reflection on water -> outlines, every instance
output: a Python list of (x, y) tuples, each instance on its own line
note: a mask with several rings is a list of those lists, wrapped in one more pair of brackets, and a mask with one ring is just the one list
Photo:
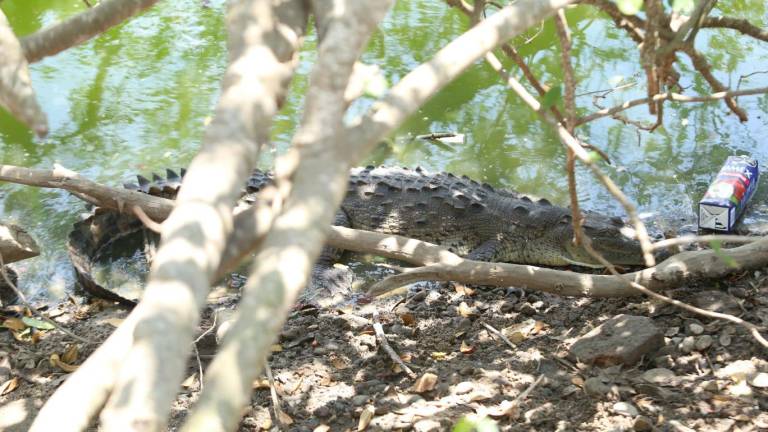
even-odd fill
[[(226, 57), (222, 23), (223, 1), (206, 9), (199, 0), (164, 2), (135, 19), (86, 44), (32, 65), (33, 80), (41, 103), (50, 120), (51, 136), (40, 142), (5, 113), (0, 113), (0, 151), (2, 162), (46, 169), (58, 163), (116, 187), (136, 173), (186, 165), (198, 148), (205, 122), (215, 101)], [(508, 92), (491, 69), (479, 62), (435, 97), (373, 154), (370, 161), (447, 170), (499, 185), (565, 203), (564, 151), (556, 138), (517, 97)], [(743, 125), (720, 104), (666, 104), (665, 127), (650, 135), (612, 119), (600, 119), (579, 129), (580, 136), (609, 153), (614, 165), (605, 168), (642, 211), (659, 213), (671, 221), (693, 217), (696, 203), (728, 154), (750, 153), (764, 164), (768, 162), (768, 96), (740, 98), (739, 102), (751, 118)], [(579, 80), (578, 103), (582, 114), (644, 95), (636, 46), (590, 7), (578, 7), (567, 12), (574, 39), (574, 66)], [(85, 206), (64, 192), (3, 184), (0, 188), (0, 218), (17, 222), (29, 229), (44, 249), (41, 257), (19, 264), (23, 289), (35, 293), (71, 286), (73, 277), (65, 252), (66, 234)], [(395, 82), (466, 28), (466, 20), (439, 0), (401, 1), (394, 8), (373, 38), (363, 60), (380, 65), (389, 83)], [(697, 41), (723, 83), (744, 88), (761, 86), (768, 76), (768, 48), (731, 31), (703, 29)], [(0, 6), (21, 36), (83, 10), (83, 2), (5, 0)], [(542, 82), (553, 87), (561, 82), (558, 49), (551, 24), (546, 24), (513, 41)], [(300, 116), (303, 94), (314, 55), (314, 36), (309, 35), (287, 104), (277, 117), (272, 133), (277, 150), (285, 149)], [(586, 207), (620, 215), (620, 208), (585, 170), (579, 170), (579, 195)], [(716, 5), (718, 12), (748, 19), (765, 28), (766, 4), (758, 0)], [(430, 132), (459, 132), (465, 134), (464, 143), (446, 145), (412, 138)], [(684, 70), (682, 84), (688, 94), (709, 93), (707, 83)], [(652, 121), (643, 106), (624, 113), (635, 120)], [(352, 105), (350, 116), (360, 115), (373, 101), (361, 100)], [(765, 179), (753, 202), (767, 202), (768, 186)]]

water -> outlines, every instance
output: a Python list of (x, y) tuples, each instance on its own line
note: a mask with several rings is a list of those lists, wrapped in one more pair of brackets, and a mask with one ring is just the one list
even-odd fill
[[(40, 101), (49, 118), (51, 133), (45, 140), (38, 140), (5, 113), (0, 113), (0, 152), (3, 163), (49, 169), (56, 162), (95, 180), (118, 186), (133, 174), (186, 165), (198, 149), (206, 121), (214, 105), (226, 61), (221, 0), (204, 8), (199, 0), (164, 1), (141, 16), (85, 44), (32, 65), (32, 78)], [(567, 199), (563, 148), (557, 139), (517, 97), (509, 92), (490, 68), (479, 62), (426, 104), (366, 161), (449, 170), (497, 185), (545, 197), (564, 205)], [(665, 104), (665, 127), (650, 135), (611, 119), (595, 121), (577, 130), (580, 136), (609, 153), (614, 165), (605, 168), (642, 211), (659, 213), (670, 219), (692, 219), (696, 203), (728, 154), (748, 153), (768, 164), (768, 96), (743, 97), (738, 102), (751, 116), (743, 125), (720, 102), (704, 104)], [(29, 229), (43, 249), (41, 257), (18, 263), (22, 289), (34, 295), (60, 296), (74, 284), (66, 252), (66, 238), (71, 226), (86, 207), (65, 192), (2, 183), (0, 187), (0, 219), (17, 222)], [(577, 75), (580, 113), (644, 96), (636, 46), (592, 8), (580, 7), (567, 12), (574, 39), (574, 66)], [(393, 83), (465, 29), (467, 20), (437, 0), (399, 1), (371, 41), (363, 60), (380, 66), (389, 83)], [(763, 86), (768, 78), (768, 46), (726, 30), (702, 29), (697, 44), (714, 66), (716, 77), (733, 87), (740, 83), (742, 88)], [(37, 2), (6, 0), (0, 4), (19, 36), (27, 34), (85, 9), (78, 0)], [(528, 32), (513, 42), (543, 84), (560, 84), (559, 54), (551, 23)], [(307, 38), (291, 93), (272, 130), (276, 151), (286, 148), (298, 120), (316, 43), (312, 34)], [(586, 171), (579, 169), (579, 195), (585, 207), (620, 215), (621, 209)], [(758, 0), (749, 0), (717, 5), (718, 11), (748, 19), (763, 28), (768, 22), (766, 5)], [(429, 132), (457, 132), (465, 135), (465, 143), (448, 145), (412, 139)], [(686, 94), (710, 93), (708, 85), (699, 77), (691, 75), (687, 59), (681, 67)], [(634, 81), (635, 85), (596, 99), (594, 92)], [(373, 101), (364, 98), (351, 106), (350, 117), (363, 113)], [(644, 106), (623, 113), (637, 120), (652, 121)], [(763, 180), (754, 203), (766, 203), (768, 181)], [(268, 167), (273, 157), (268, 153), (261, 164)]]

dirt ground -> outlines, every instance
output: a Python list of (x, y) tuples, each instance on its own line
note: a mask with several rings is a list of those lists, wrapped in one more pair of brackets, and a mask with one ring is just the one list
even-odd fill
[[(516, 288), (471, 288), (453, 285), (415, 288), (403, 295), (334, 307), (298, 306), (289, 319), (270, 360), (275, 389), (282, 408), (283, 431), (409, 430), (422, 431), (451, 430), (464, 416), (474, 419), (486, 416), (497, 422), (499, 429), (513, 431), (550, 430), (615, 431), (619, 430), (702, 431), (737, 431), (768, 430), (768, 363), (765, 352), (742, 327), (697, 316), (644, 298), (608, 299), (561, 298)], [(38, 329), (45, 326), (28, 320), (16, 330), (24, 311), (16, 306), (0, 311), (3, 327), (0, 331), (0, 430), (26, 430), (33, 414), (67, 376), (70, 365), (80, 364), (93, 349), (54, 331)], [(759, 325), (768, 325), (768, 269), (738, 274), (726, 280), (702, 282), (668, 292), (671, 297), (710, 309), (732, 313)], [(178, 426), (198, 395), (200, 363), (204, 368), (216, 350), (216, 331), (208, 331), (217, 313), (219, 322), (235, 302), (237, 294), (231, 290), (212, 297), (199, 332), (204, 335), (197, 345), (199, 356), (190, 360), (189, 375), (173, 408), (172, 427)], [(594, 342), (611, 335), (584, 336), (598, 326), (619, 315), (649, 317), (644, 329), (627, 328), (616, 348), (644, 350), (635, 364), (622, 364), (621, 358), (603, 357), (591, 365), (574, 358), (571, 347), (580, 339)], [(100, 341), (107, 337), (128, 311), (98, 300), (79, 304), (72, 300), (47, 311), (54, 319), (76, 333)], [(239, 429), (245, 431), (270, 430), (278, 424), (266, 378), (255, 381), (252, 400)], [(388, 343), (412, 370), (412, 376), (391, 360), (374, 333), (372, 315), (377, 310)], [(659, 344), (633, 341), (631, 332), (657, 331)]]

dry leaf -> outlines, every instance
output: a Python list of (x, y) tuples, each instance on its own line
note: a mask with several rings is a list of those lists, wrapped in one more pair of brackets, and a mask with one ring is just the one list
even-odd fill
[(405, 326), (412, 327), (416, 324), (416, 319), (414, 315), (410, 313), (401, 313), (403, 314), (399, 314), (399, 317)]
[(197, 375), (197, 373), (193, 373), (193, 374), (186, 378), (182, 383), (182, 387), (189, 389), (190, 388), (195, 387)]
[(430, 391), (434, 389), (438, 381), (438, 376), (434, 374), (430, 373), (426, 373), (417, 379), (418, 380), (414, 383), (413, 390), (416, 393), (422, 393)]
[(66, 363), (62, 361), (58, 354), (52, 354), (49, 359), (50, 364), (55, 367), (57, 367), (62, 370), (68, 373), (72, 373), (72, 372), (76, 371), (79, 366), (77, 365), (73, 365)]
[(350, 367), (350, 362), (347, 358), (340, 356), (336, 355), (332, 355), (330, 359), (330, 362), (333, 367), (338, 370), (342, 370), (346, 369)]
[(468, 318), (472, 317), (477, 315), (476, 309), (474, 307), (470, 307), (466, 302), (461, 302), (458, 307), (457, 310), (458, 314), (463, 317)]
[(284, 411), (280, 410), (279, 412), (278, 410), (278, 421), (281, 425), (285, 426), (289, 426), (293, 424), (294, 420), (287, 414)]
[(108, 318), (110, 319), (105, 319), (103, 322), (108, 324), (116, 328), (118, 327), (123, 323), (124, 319), (122, 318)]
[(366, 429), (370, 423), (373, 418), (375, 413), (375, 409), (373, 405), (366, 405), (366, 406), (361, 413), (359, 419), (358, 424), (357, 431), (360, 432)]
[(495, 406), (488, 408), (487, 413), (489, 415), (492, 417), (502, 417), (507, 416), (513, 418), (517, 418), (519, 415), (519, 404), (513, 401), (505, 400)]
[(71, 344), (67, 349), (63, 355), (61, 356), (61, 360), (66, 363), (70, 364), (74, 363), (78, 360), (79, 354), (79, 347), (75, 344)]
[(19, 381), (18, 377), (15, 377), (1, 384), (0, 385), (0, 396), (3, 396), (15, 390), (19, 385)]
[(467, 344), (466, 343), (465, 341), (462, 341), (460, 348), (460, 352), (464, 354), (470, 354), (474, 352), (475, 352), (475, 347)]
[(281, 344), (272, 344), (270, 348), (271, 352), (275, 353), (282, 352), (283, 350), (283, 348)]
[(253, 381), (252, 385), (252, 389), (256, 390), (257, 389), (267, 389), (270, 387), (269, 380), (265, 377), (261, 377)]
[(5, 320), (4, 319), (2, 326), (9, 329), (16, 331), (20, 331), (25, 329), (26, 328), (26, 324), (20, 319), (16, 318), (10, 318)]
[(454, 288), (456, 293), (459, 294), (464, 295), (469, 297), (474, 295), (476, 290), (468, 287), (468, 286), (461, 283), (454, 282)]
[(442, 361), (446, 359), (447, 358), (447, 354), (444, 352), (433, 352), (432, 351), (431, 356), (434, 360)]

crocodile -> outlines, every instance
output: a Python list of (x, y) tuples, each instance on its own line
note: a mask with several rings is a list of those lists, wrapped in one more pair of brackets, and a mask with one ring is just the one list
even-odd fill
[[(351, 169), (346, 195), (335, 218), (334, 224), (354, 228), (409, 237), (441, 245), (459, 255), (476, 260), (550, 266), (567, 266), (602, 267), (583, 247), (574, 245), (571, 210), (551, 204), (548, 200), (492, 187), (465, 177), (443, 172), (430, 173), (421, 168), (369, 167)], [(97, 283), (91, 273), (94, 263), (114, 242), (143, 229), (137, 218), (114, 211), (97, 209), (90, 217), (76, 224), (69, 237), (68, 248), (80, 283), (89, 293), (123, 302), (126, 297), (106, 289)], [(593, 247), (612, 263), (622, 266), (640, 266), (644, 264), (639, 242), (626, 236), (627, 231), (622, 219), (588, 211), (584, 215), (583, 228)], [(166, 177), (154, 175), (152, 180), (138, 175), (138, 184), (125, 184), (127, 188), (173, 199), (181, 184), (181, 175), (168, 169)], [(242, 202), (254, 202), (257, 192), (273, 181), (270, 173), (257, 170), (246, 181)], [(336, 251), (325, 248), (323, 259), (336, 256)]]

